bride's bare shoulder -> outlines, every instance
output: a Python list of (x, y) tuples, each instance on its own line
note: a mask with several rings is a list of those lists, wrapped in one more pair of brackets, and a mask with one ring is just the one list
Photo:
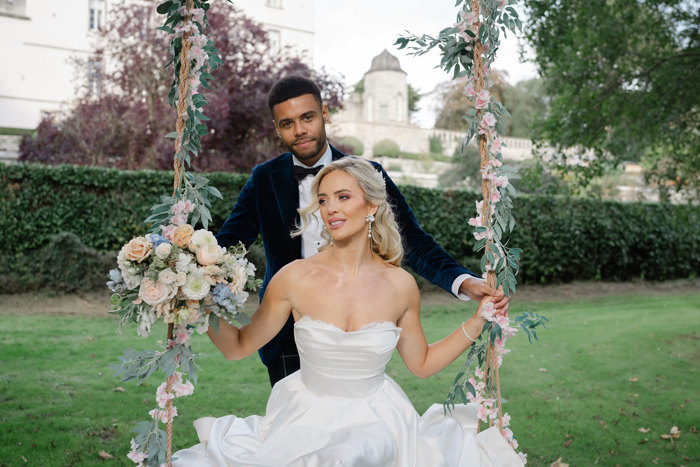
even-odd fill
[(279, 276), (280, 280), (293, 279), (298, 282), (301, 279), (317, 272), (317, 271), (324, 266), (312, 258), (294, 260), (283, 267), (275, 274), (275, 277)]
[(418, 286), (413, 276), (409, 272), (402, 268), (385, 262), (385, 274), (388, 280), (390, 280), (395, 287), (404, 293), (418, 293)]

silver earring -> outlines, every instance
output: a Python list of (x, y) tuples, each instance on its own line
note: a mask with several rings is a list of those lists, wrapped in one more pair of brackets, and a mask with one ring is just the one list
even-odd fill
[(371, 240), (372, 234), (372, 222), (375, 221), (375, 218), (373, 214), (370, 214), (366, 216), (366, 222), (369, 223), (368, 235), (368, 239), (369, 237)]

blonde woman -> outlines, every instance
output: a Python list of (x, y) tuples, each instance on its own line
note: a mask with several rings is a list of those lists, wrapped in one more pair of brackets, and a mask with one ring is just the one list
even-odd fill
[(495, 428), (476, 435), (476, 417), (474, 407), (456, 406), (453, 416), (445, 416), (441, 405), (433, 405), (421, 418), (402, 390), (383, 370), (396, 347), (410, 372), (425, 379), (446, 367), (475, 342), (485, 322), (478, 311), (464, 322), (455, 323), (455, 330), (438, 342), (428, 345), (421, 325), (418, 288), (411, 275), (399, 267), (403, 253), (399, 232), (387, 199), (382, 177), (368, 161), (347, 156), (323, 168), (312, 182), (313, 203), (300, 211), (303, 225), (294, 235), (299, 235), (314, 219), (313, 213), (319, 210), (327, 243), (317, 255), (288, 264), (274, 276), (250, 325), (239, 330), (221, 321), (219, 332), (208, 330), (210, 338), (228, 359), (240, 359), (252, 354), (277, 334), (291, 314), (295, 320), (294, 333), (301, 359), (301, 369), (274, 385), (265, 416), (208, 418), (195, 422), (202, 443), (176, 454), (178, 465), (333, 466), (414, 466), (521, 465), (518, 457)]

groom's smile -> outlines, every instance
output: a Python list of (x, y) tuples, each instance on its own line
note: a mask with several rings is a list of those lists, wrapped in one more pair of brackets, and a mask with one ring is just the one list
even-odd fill
[(275, 129), (285, 145), (299, 161), (310, 167), (316, 163), (326, 150), (326, 141), (325, 124), (328, 120), (328, 108), (317, 101), (312, 94), (305, 94), (287, 100), (274, 105), (273, 110)]

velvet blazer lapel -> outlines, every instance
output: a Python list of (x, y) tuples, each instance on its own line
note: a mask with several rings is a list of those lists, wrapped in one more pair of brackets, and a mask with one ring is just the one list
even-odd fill
[[(269, 209), (275, 207), (278, 211), (283, 223), (287, 230), (282, 236), (288, 239), (288, 246), (291, 250), (294, 257), (301, 258), (301, 237), (292, 238), (289, 234), (298, 224), (299, 216), (297, 211), (299, 202), (299, 194), (298, 185), (293, 176), (292, 171), (293, 166), (291, 153), (287, 153), (279, 162), (280, 162), (270, 173), (271, 188), (275, 201), (274, 206), (271, 202)], [(284, 244), (278, 246), (284, 248)]]

